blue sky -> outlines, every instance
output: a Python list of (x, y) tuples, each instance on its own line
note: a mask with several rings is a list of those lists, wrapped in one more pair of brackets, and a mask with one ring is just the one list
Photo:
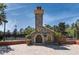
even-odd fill
[[(14, 31), (12, 30), (16, 27), (13, 26), (17, 25), (18, 30), (21, 28), (26, 28), (28, 26), (35, 27), (35, 20), (34, 11), (37, 6), (41, 6), (44, 10), (43, 24), (48, 24), (52, 26), (58, 24), (60, 22), (66, 22), (66, 24), (72, 24), (74, 21), (75, 23), (78, 18), (79, 20), (79, 4), (63, 4), (65, 3), (61, 4), (56, 3), (58, 4), (55, 3), (54, 5), (54, 3), (50, 4), (39, 4), (41, 3), (33, 4), (25, 3), (27, 4), (22, 3), (24, 4), (20, 3), (11, 4), (13, 3), (9, 4), (11, 3), (7, 4), (7, 7), (5, 11), (6, 13), (7, 18), (6, 18), (8, 21), (7, 26), (7, 30), (9, 30)], [(1, 25), (0, 28), (0, 30), (3, 30), (3, 25)]]

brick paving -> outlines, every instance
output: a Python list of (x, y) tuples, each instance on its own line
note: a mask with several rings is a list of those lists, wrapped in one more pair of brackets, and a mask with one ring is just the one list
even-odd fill
[[(5, 46), (0, 46), (0, 54), (3, 55), (79, 55), (79, 45), (65, 45), (61, 46), (53, 45), (48, 45), (44, 46), (46, 45), (40, 45), (42, 46), (38, 45), (40, 46), (36, 45), (28, 46), (25, 44), (21, 44), (17, 45)], [(2, 50), (1, 51), (1, 49), (2, 49)]]

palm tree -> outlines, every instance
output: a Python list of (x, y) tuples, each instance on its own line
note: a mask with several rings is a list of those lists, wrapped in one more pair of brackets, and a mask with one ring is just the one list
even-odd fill
[(6, 24), (8, 21), (4, 19), (6, 19), (6, 14), (4, 10), (5, 10), (6, 6), (4, 3), (0, 3), (0, 26), (3, 22), (4, 24), (4, 39), (5, 41), (5, 36)]
[(4, 23), (4, 42), (6, 38), (5, 37), (6, 27), (6, 23), (9, 21), (5, 20), (3, 21)]
[(6, 7), (6, 5), (2, 3), (0, 3), (0, 26), (2, 23), (6, 18), (5, 12), (4, 11)]

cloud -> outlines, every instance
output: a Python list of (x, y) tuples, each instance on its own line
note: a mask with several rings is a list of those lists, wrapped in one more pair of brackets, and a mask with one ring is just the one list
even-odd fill
[(11, 16), (17, 16), (21, 14), (18, 13), (10, 13)]
[[(6, 25), (6, 31), (9, 30), (13, 31), (14, 29), (14, 25), (16, 25), (17, 24), (15, 20), (9, 19), (8, 18), (8, 23)], [(3, 31), (4, 29), (4, 24), (3, 24), (0, 26), (0, 30)]]
[(56, 18), (48, 14), (44, 14), (43, 19), (43, 24), (51, 24), (49, 23), (54, 22), (55, 19)]
[(9, 19), (6, 27), (6, 30), (10, 30), (13, 31), (14, 27), (17, 23), (16, 20)]
[(56, 21), (60, 22), (64, 22), (68, 24), (72, 24), (72, 23), (76, 22), (77, 18), (78, 20), (79, 18), (78, 14), (77, 16), (71, 16), (58, 19)]
[[(22, 8), (27, 6), (21, 5), (17, 6), (16, 4), (15, 6), (7, 7), (8, 8), (4, 10), (7, 12), (8, 11), (12, 11)], [(11, 5), (10, 3), (8, 6)]]
[(47, 14), (44, 15), (43, 23), (45, 24), (56, 25), (60, 23), (61, 22), (65, 22), (67, 24), (71, 24), (75, 22), (76, 22), (77, 19), (79, 19), (79, 16), (78, 15), (74, 16), (69, 15), (71, 16), (61, 17), (63, 16), (59, 17), (61, 16), (57, 17), (59, 16), (54, 16)]

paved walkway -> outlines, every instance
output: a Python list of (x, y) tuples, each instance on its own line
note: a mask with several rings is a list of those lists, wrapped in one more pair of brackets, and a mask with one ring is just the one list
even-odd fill
[(3, 55), (77, 55), (78, 54), (79, 56), (79, 45), (70, 45), (58, 46), (54, 45), (42, 46), (35, 46), (37, 45), (28, 46), (25, 44), (20, 44), (18, 45), (4, 46), (0, 46), (0, 54)]

